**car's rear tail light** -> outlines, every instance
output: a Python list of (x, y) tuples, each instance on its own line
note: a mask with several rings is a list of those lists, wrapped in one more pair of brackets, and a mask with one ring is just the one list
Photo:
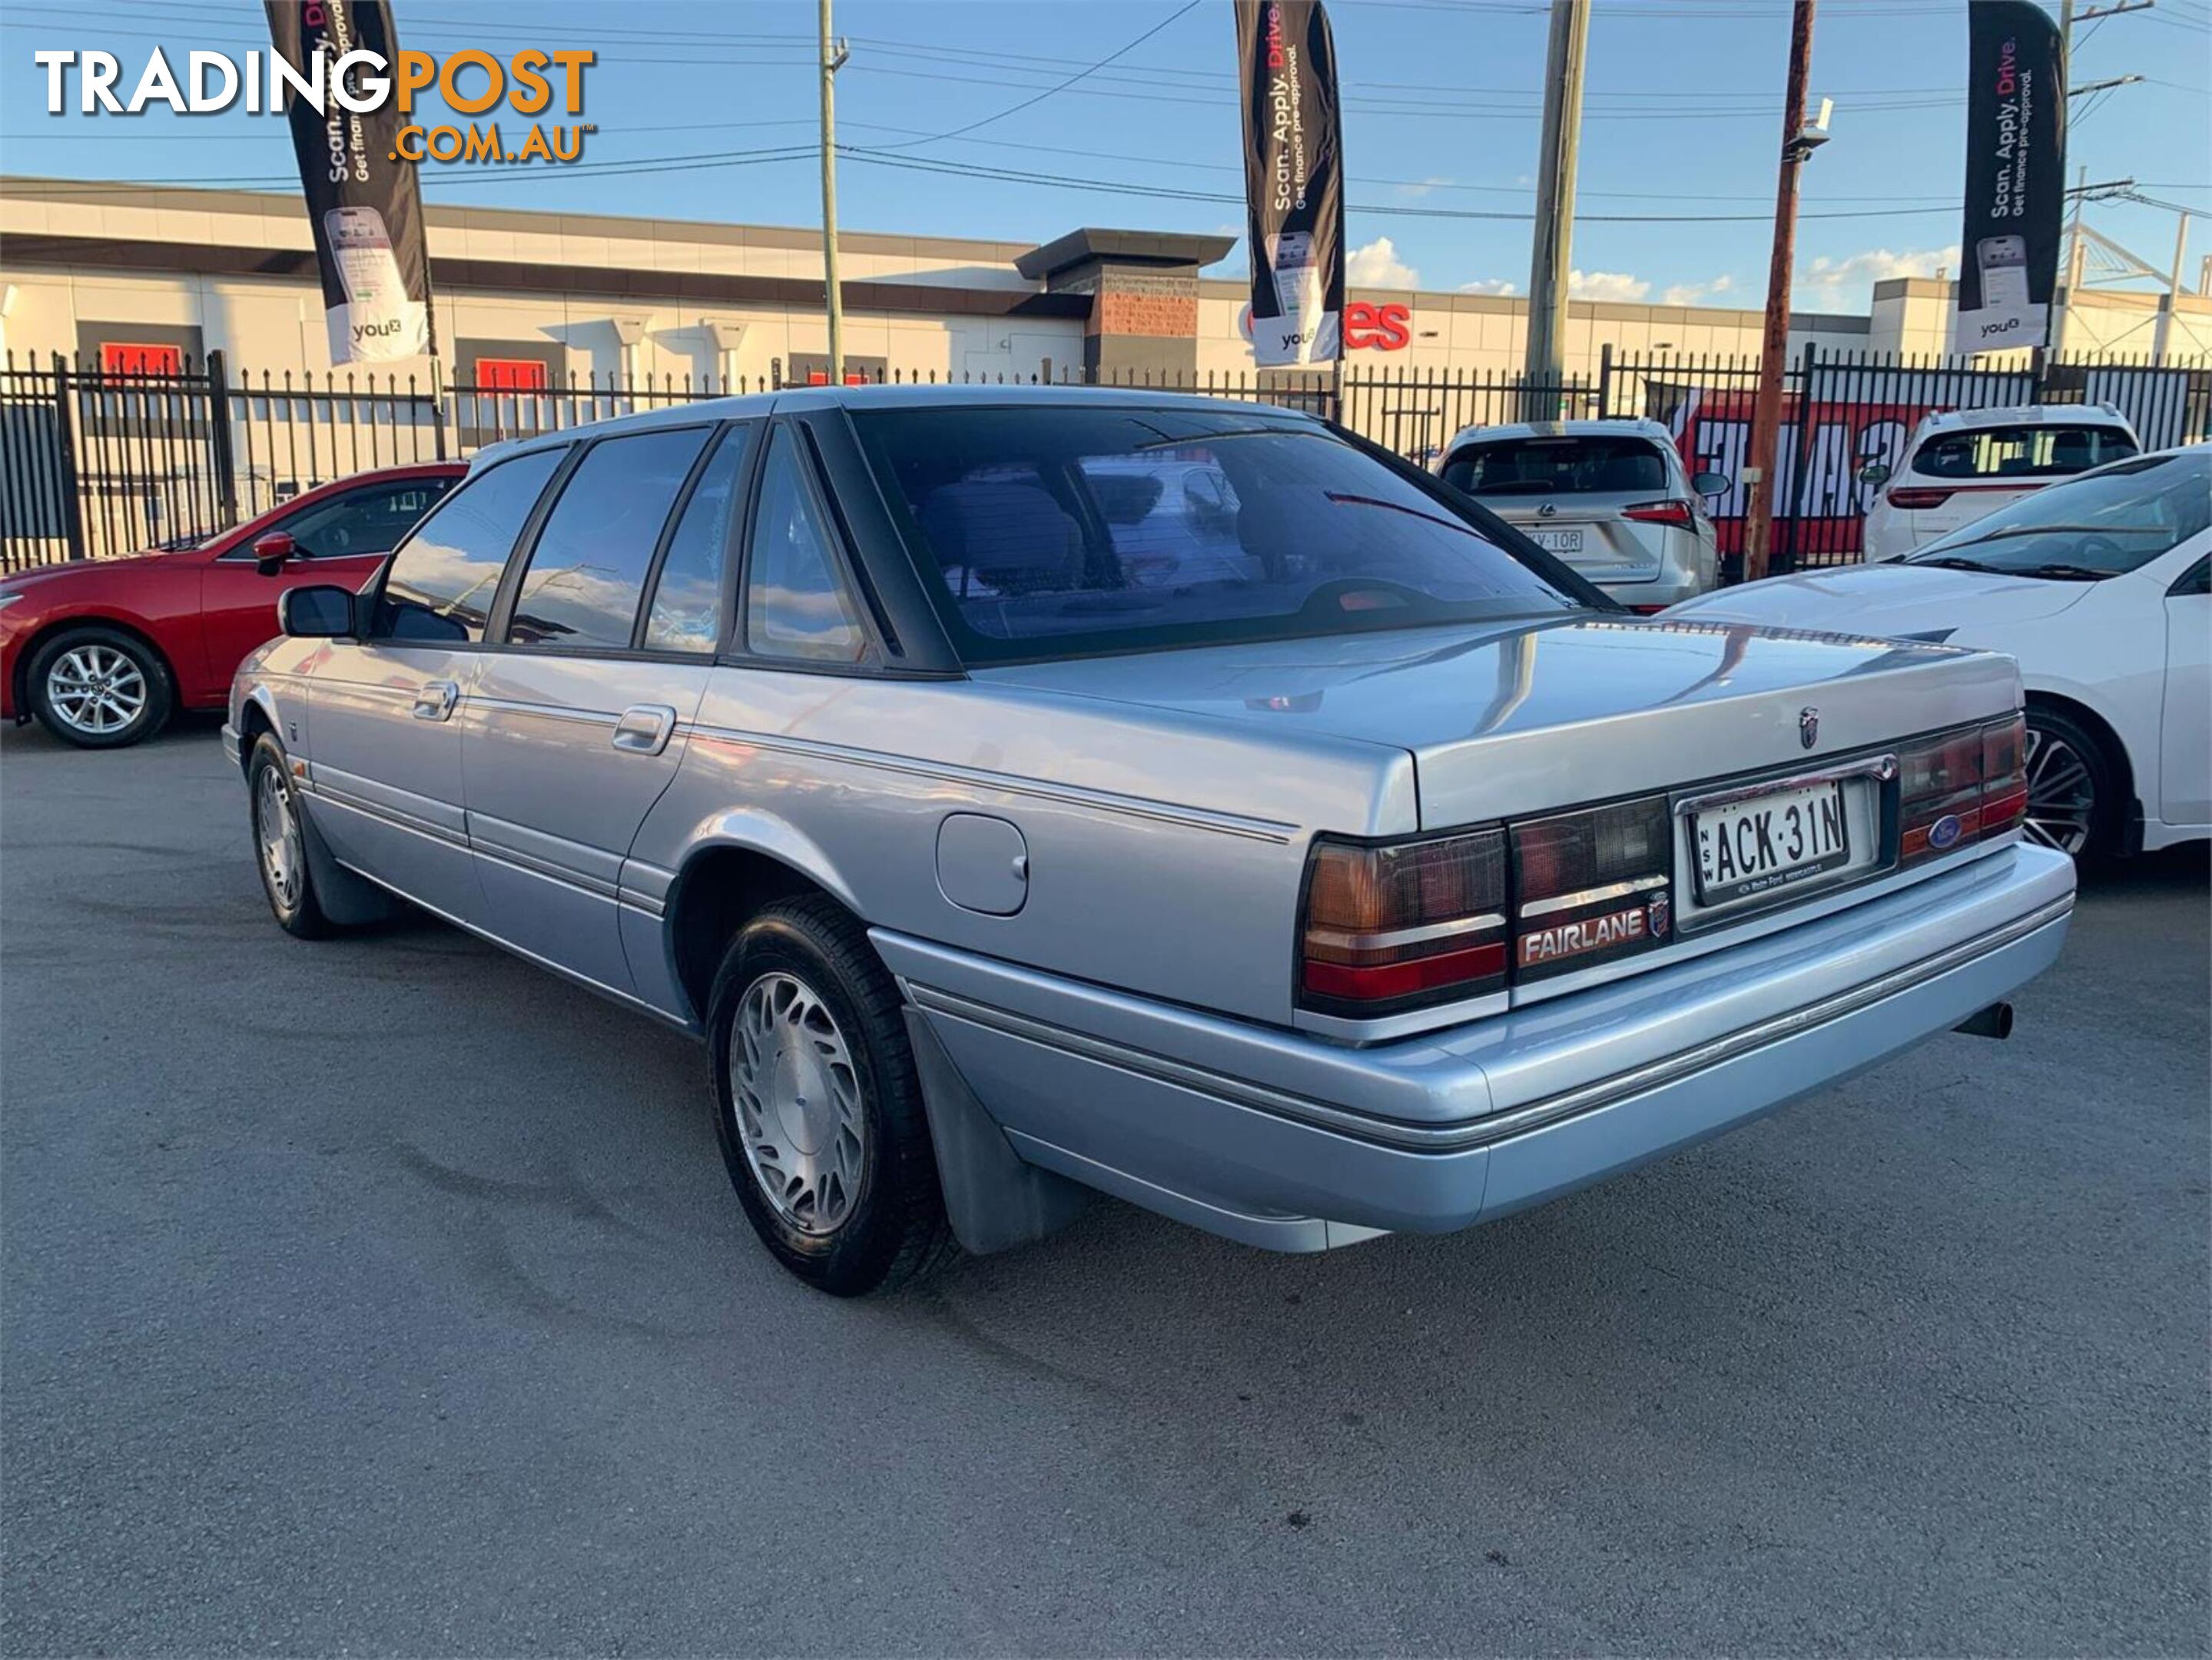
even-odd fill
[(2014, 830), (2025, 821), (2028, 800), (2026, 765), (2027, 738), (2024, 716), (2016, 715), (2008, 721), (1983, 727), (1983, 790), (1978, 834), (1985, 839)]
[(1978, 830), (1981, 795), (1983, 742), (1980, 729), (1968, 729), (1901, 749), (1899, 753), (1900, 863), (1905, 865), (1942, 854), (1973, 839)]
[(1506, 978), (1506, 876), (1504, 834), (1490, 830), (1376, 848), (1318, 841), (1311, 856), (1301, 949), (1301, 1004), (1310, 1010), (1365, 1018), (1502, 991)]
[(1660, 605), (1633, 605), (1628, 608), (1638, 615), (1648, 616), (1657, 615), (1669, 607)]
[(1665, 795), (1658, 795), (1511, 826), (1516, 891), (1513, 957), (1513, 976), (1522, 982), (1598, 964), (1650, 948), (1671, 937), (1672, 823)]
[(1942, 506), (1954, 492), (1947, 489), (1935, 488), (1900, 487), (1891, 489), (1887, 496), (1890, 506), (1902, 509), (1929, 509)]
[(2027, 794), (2025, 765), (2026, 734), (2024, 718), (2016, 715), (2005, 721), (1947, 734), (1899, 751), (1900, 864), (1908, 865), (2013, 830), (2025, 819)]
[(1694, 505), (1687, 500), (1668, 499), (1635, 504), (1623, 509), (1623, 516), (1628, 520), (1688, 528), (1694, 524)]

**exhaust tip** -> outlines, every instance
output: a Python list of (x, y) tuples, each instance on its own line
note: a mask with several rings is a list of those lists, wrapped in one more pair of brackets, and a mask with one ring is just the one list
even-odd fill
[(2013, 1029), (2014, 1015), (2014, 1006), (2008, 1002), (2000, 1001), (1990, 1005), (1960, 1023), (1954, 1030), (1959, 1033), (1987, 1037), (2002, 1041), (2010, 1037)]

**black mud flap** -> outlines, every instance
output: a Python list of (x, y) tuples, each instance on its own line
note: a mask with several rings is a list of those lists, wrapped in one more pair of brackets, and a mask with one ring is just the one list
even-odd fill
[(962, 1247), (972, 1255), (988, 1255), (1043, 1238), (1075, 1219), (1088, 1203), (1088, 1189), (1020, 1159), (969, 1088), (921, 1012), (909, 1006), (903, 1011), (922, 1091), (949, 1222)]

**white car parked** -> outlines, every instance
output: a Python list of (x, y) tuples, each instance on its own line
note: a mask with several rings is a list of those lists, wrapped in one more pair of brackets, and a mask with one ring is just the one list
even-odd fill
[(1648, 613), (1711, 588), (1717, 581), (1717, 533), (1701, 497), (1726, 491), (1730, 480), (1717, 472), (1689, 475), (1670, 434), (1660, 423), (1638, 417), (1470, 427), (1453, 437), (1437, 469), (1441, 476), (1625, 605)]
[(2020, 500), (1895, 563), (1807, 573), (1722, 591), (1672, 609), (1669, 618), (1784, 626), (2000, 650), (2019, 660), (2027, 695), (2030, 837), (2075, 854), (2131, 851), (2212, 835), (2212, 445), (2201, 444), (2120, 461)]
[(1864, 519), (1863, 558), (1870, 563), (1898, 559), (2063, 477), (2137, 454), (2142, 446), (2134, 429), (2118, 410), (2108, 404), (2061, 404), (1944, 411), (1926, 416), (1916, 429), (1896, 470), (1877, 460), (1860, 470), (1859, 480), (1879, 489)]

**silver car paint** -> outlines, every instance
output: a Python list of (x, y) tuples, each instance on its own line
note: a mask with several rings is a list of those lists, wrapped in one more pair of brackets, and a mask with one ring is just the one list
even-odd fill
[[(1217, 1231), (1290, 1250), (1343, 1242), (1373, 1228), (1455, 1226), (1720, 1128), (1953, 1024), (2040, 970), (2063, 933), (2071, 865), (2006, 842), (1651, 955), (1613, 983), (1559, 982), (1511, 1012), (1358, 1049), (1300, 1029), (1292, 989), (1297, 896), (1316, 834), (1391, 836), (1802, 763), (1798, 712), (1820, 707), (1823, 757), (2017, 707), (2018, 679), (2007, 659), (1887, 642), (1588, 617), (1565, 623), (1400, 632), (997, 669), (927, 681), (629, 657), (279, 640), (247, 660), (233, 690), (232, 727), (256, 710), (301, 766), (307, 813), (342, 863), (567, 976), (696, 1031), (702, 1016), (677, 976), (672, 935), (697, 861), (723, 847), (763, 854), (808, 877), (858, 915), (979, 1100), (1024, 1158)], [(1613, 1080), (1751, 1031), (1760, 1040), (1618, 1101), (1481, 1145), (1407, 1143), (1403, 1127), (1466, 1134), (1470, 1122)], [(956, 903), (974, 873), (939, 864), (942, 826), (954, 815), (1000, 821), (1018, 834), (1026, 893), (1012, 913)], [(1902, 975), (1875, 1002), (1793, 1026), (1803, 1012)]]

